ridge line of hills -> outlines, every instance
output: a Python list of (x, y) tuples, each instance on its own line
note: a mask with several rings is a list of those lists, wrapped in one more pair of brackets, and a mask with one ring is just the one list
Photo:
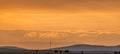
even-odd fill
[[(75, 45), (67, 46), (55, 48), (52, 48), (52, 50), (64, 50), (77, 51), (120, 51), (120, 45), (114, 46), (107, 46), (95, 45), (81, 44), (77, 44)], [(0, 47), (0, 52), (5, 51), (29, 51), (31, 50), (23, 48), (11, 46), (2, 46), (4, 47)], [(45, 49), (47, 50), (43, 50), (45, 51), (49, 51), (49, 49)], [(42, 50), (41, 49), (41, 51), (42, 51)]]

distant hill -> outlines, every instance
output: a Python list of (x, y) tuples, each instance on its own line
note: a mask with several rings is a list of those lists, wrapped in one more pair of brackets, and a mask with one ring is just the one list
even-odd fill
[(81, 44), (76, 44), (78, 45), (66, 46), (67, 47), (54, 48), (51, 50), (64, 50), (77, 51), (120, 51), (120, 46), (106, 46), (94, 45)]
[(9, 46), (3, 46), (5, 47), (0, 47), (0, 52), (5, 52), (3, 51), (7, 52), (16, 51), (14, 52), (21, 51), (27, 51), (27, 49), (17, 47)]
[[(77, 45), (68, 46), (56, 48), (51, 49), (54, 50), (63, 50), (76, 51), (120, 51), (120, 46), (119, 45), (117, 46), (106, 46), (94, 45), (80, 44), (75, 44)], [(10, 46), (3, 46), (5, 47), (0, 47), (0, 52), (9, 52), (13, 51), (16, 52), (23, 52), (26, 51), (24, 52), (29, 51), (33, 51), (35, 50), (30, 50), (22, 48)], [(49, 52), (49, 50), (38, 50), (41, 52)]]

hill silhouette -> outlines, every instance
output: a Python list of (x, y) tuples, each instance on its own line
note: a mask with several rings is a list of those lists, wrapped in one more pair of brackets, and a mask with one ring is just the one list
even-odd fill
[(53, 48), (53, 50), (64, 50), (77, 51), (120, 51), (120, 45), (116, 46), (107, 46), (95, 45), (82, 44), (77, 44), (75, 45), (69, 46), (56, 48)]
[(28, 50), (23, 48), (11, 46), (2, 46), (4, 47), (0, 47), (0, 52), (5, 52), (16, 51), (16, 52), (19, 51), (26, 51)]
[[(76, 44), (76, 45), (71, 45), (71, 46), (64, 46), (64, 47), (52, 48), (52, 50), (69, 50), (69, 51), (120, 51), (120, 45), (117, 46), (100, 46), (100, 45)], [(20, 47), (14, 47), (14, 46), (4, 46), (4, 47), (0, 47), (0, 53), (1, 51), (9, 52), (9, 51), (31, 51), (30, 49), (24, 49), (24, 48), (20, 48)], [(46, 49), (46, 50), (39, 50), (39, 51), (49, 51), (50, 49)], [(33, 50), (32, 51), (33, 51)]]

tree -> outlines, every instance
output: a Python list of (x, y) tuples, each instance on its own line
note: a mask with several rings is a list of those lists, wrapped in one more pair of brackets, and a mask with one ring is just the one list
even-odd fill
[(63, 52), (68, 53), (69, 53), (69, 50), (66, 50)]
[(61, 50), (58, 52), (62, 53), (64, 51)]
[(39, 50), (35, 50), (35, 52), (39, 52)]
[(117, 54), (119, 52), (115, 51), (114, 54)]
[(54, 50), (55, 53), (58, 53), (58, 50)]
[(85, 52), (83, 51), (81, 51), (82, 54)]

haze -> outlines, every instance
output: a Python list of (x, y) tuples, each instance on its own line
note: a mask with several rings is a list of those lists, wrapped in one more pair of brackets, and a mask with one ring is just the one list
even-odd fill
[[(83, 44), (108, 45), (106, 46), (120, 45), (119, 41), (120, 35), (120, 20), (120, 1), (118, 0), (0, 0), (0, 40), (1, 38), (0, 44), (1, 42), (0, 46), (7, 46), (7, 45), (23, 47), (23, 48), (36, 49), (44, 49), (49, 48), (49, 40), (52, 39), (53, 43), (53, 47), (57, 47), (62, 46), (77, 44)], [(34, 43), (34, 45), (30, 44), (33, 43)]]

